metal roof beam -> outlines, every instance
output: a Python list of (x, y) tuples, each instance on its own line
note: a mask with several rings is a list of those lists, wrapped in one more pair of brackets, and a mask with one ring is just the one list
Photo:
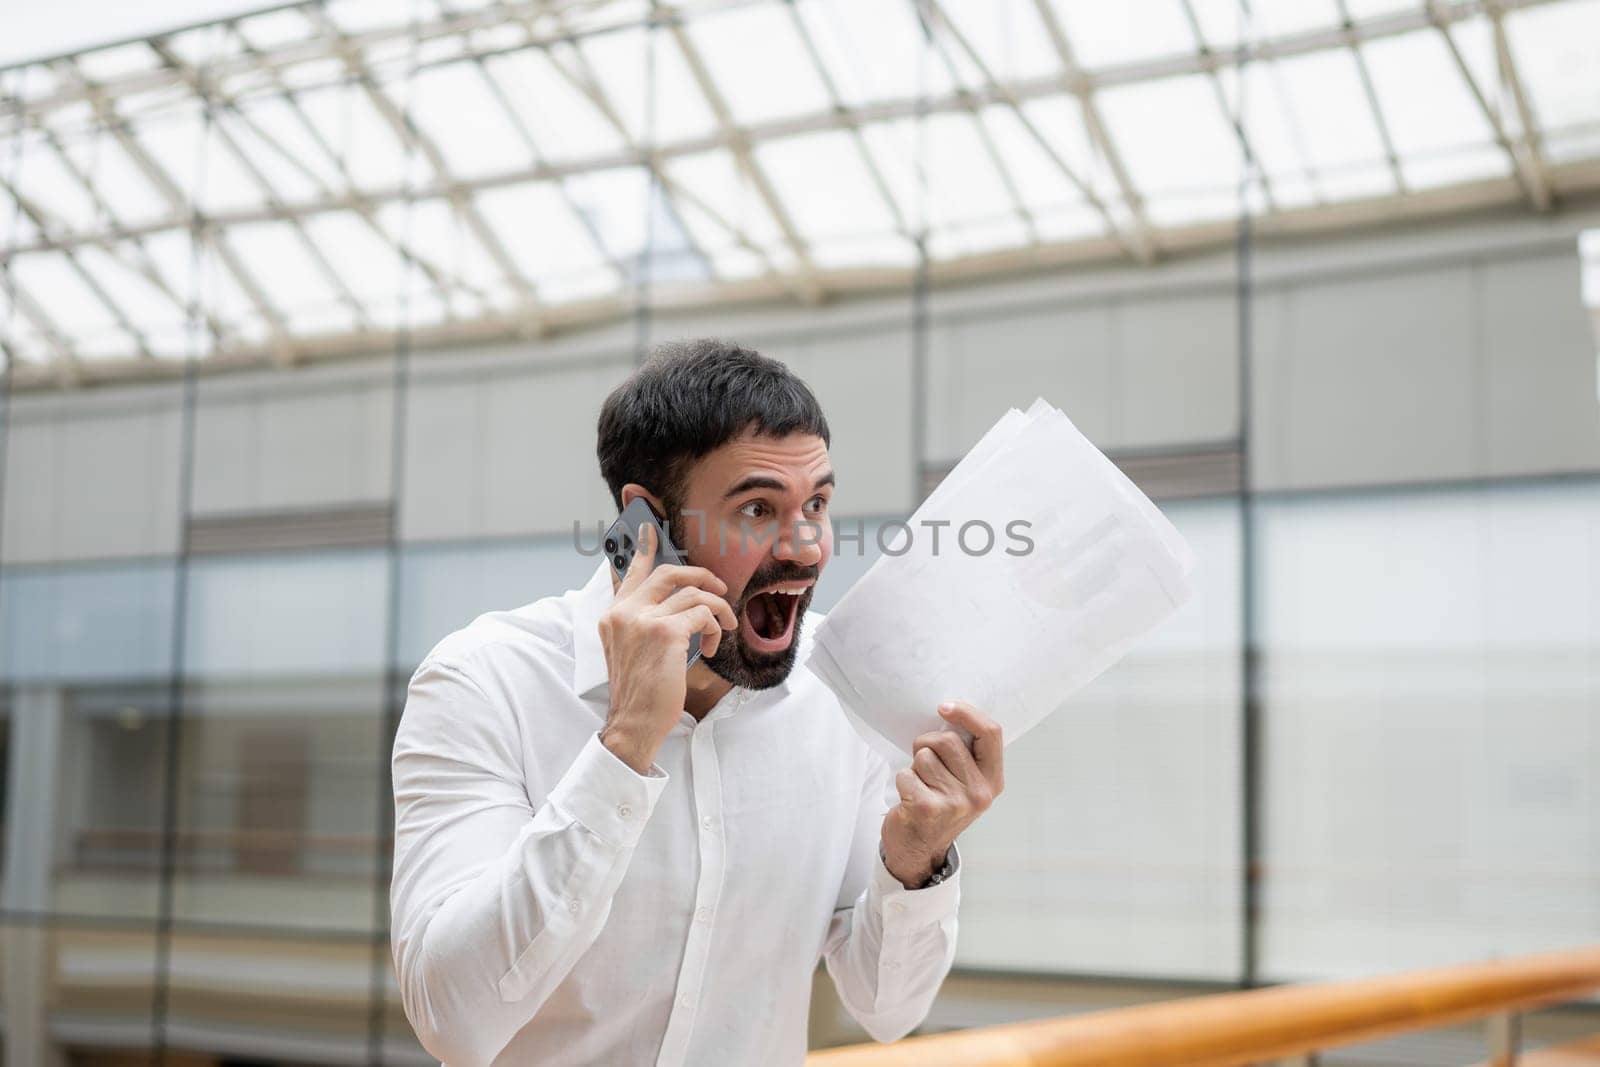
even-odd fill
[(501, 240), (480, 213), (470, 194), (453, 175), (441, 150), (377, 83), (363, 56), (334, 25), (319, 6), (307, 9), (313, 22), (332, 38), (335, 50), (375, 108), (402, 144), (411, 144), (421, 153), (443, 186), (445, 196), (457, 216), (480, 244), (522, 301), (520, 311), (528, 323), (529, 332), (536, 335), (543, 332), (535, 287), (525, 276)]
[[(122, 330), (132, 338), (141, 357), (147, 359), (154, 358), (143, 332), (134, 325), (123, 309), (103, 288), (97, 278), (85, 268), (74, 249), (66, 249), (56, 254), (64, 256), (70, 268)], [(5, 189), (38, 230), (45, 232), (52, 228), (52, 219), (8, 181), (0, 177), (0, 187)], [(22, 287), (16, 283), (13, 274), (13, 289), (18, 292)]]
[(1551, 209), (1548, 169), (1541, 145), (1541, 132), (1534, 115), (1504, 28), (1504, 14), (1511, 5), (1502, 0), (1489, 0), (1486, 4), (1491, 25), (1498, 67), (1503, 81), (1509, 90), (1521, 129), (1521, 157), (1517, 173), (1526, 175), (1535, 207), (1543, 212)]
[[(1094, 87), (1077, 62), (1074, 52), (1054, 11), (1045, 0), (1035, 0), (1035, 6), (1062, 66), (1061, 84), (1079, 99), (1084, 122), (1091, 139), (1104, 157), (1130, 216), (1131, 224), (1131, 251), (1140, 262), (1149, 264), (1159, 257), (1159, 251), (1155, 236), (1144, 210), (1143, 199), (1127, 170), (1113, 141), (1105, 127), (1094, 98)], [(1075, 175), (1050, 147), (1046, 146), (1052, 157), (1063, 167), (1115, 233), (1120, 231), (1109, 211), (1086, 182)], [(1044, 145), (1042, 135), (1028, 122), (1029, 131)], [(1020, 105), (1013, 104), (1019, 116), (1023, 115)]]
[[(1251, 45), (1184, 53), (1117, 65), (1097, 72), (1091, 80), (1094, 88), (1230, 67), (1250, 60), (1283, 58), (1337, 47), (1346, 42), (1344, 26), (1331, 26), (1296, 33)], [(361, 51), (377, 43), (414, 35), (420, 43), (504, 22), (503, 10), (493, 6), (412, 26), (406, 23), (346, 36), (350, 45)], [(256, 50), (218, 59), (206, 69), (217, 78), (254, 71), (274, 71), (328, 55), (327, 40), (315, 39), (264, 52)], [(1363, 21), (1357, 26), (1362, 40), (1372, 40), (1428, 28), (1433, 18), (1422, 4)], [(162, 66), (107, 79), (99, 87), (114, 97), (179, 84), (177, 74)], [(1448, 18), (1460, 21), (1494, 10), (1504, 12), (1534, 7), (1562, 0), (1458, 0), (1450, 5)], [(17, 110), (28, 115), (42, 114), (69, 106), (85, 98), (79, 90), (70, 88), (16, 103)], [(425, 66), (499, 54), (528, 47), (521, 43), (513, 47), (466, 48)], [(1011, 87), (1023, 99), (1058, 89), (1058, 78), (1020, 80)], [(534, 15), (544, 12), (546, 0), (507, 1), (512, 10)], [(580, 31), (586, 34), (641, 24), (639, 19), (631, 16)], [(572, 30), (560, 29), (536, 37), (531, 44), (544, 45), (573, 38)], [(654, 20), (673, 27), (680, 26), (685, 15), (674, 11)], [(708, 3), (693, 10), (696, 15), (720, 5)]]
[[(971, 105), (968, 110), (984, 148), (1005, 188), (1013, 209), (1021, 220), (1029, 236), (1029, 243), (1037, 245), (1039, 240), (1037, 225), (1002, 155), (997, 149), (987, 126), (982, 120), (976, 105)], [(912, 0), (915, 7), (922, 8), (968, 54), (984, 81), (986, 89), (1004, 96), (1004, 89), (965, 37), (948, 17), (936, 0)], [(959, 70), (945, 45), (933, 32), (933, 25), (929, 23), (926, 27), (928, 39), (933, 42), (954, 83), (960, 84)], [(1012, 108), (1025, 126), (1029, 122), (1019, 109)], [(919, 9), (919, 22), (924, 16)]]
[(1389, 168), (1398, 192), (1404, 196), (1408, 189), (1390, 129), (1382, 108), (1363, 53), (1360, 48), (1362, 40), (1354, 31), (1346, 0), (1336, 0), (1338, 10), (1344, 23), (1346, 44), (1354, 61), (1367, 103), (1377, 129)]
[(756, 190), (777, 223), (795, 259), (803, 299), (813, 303), (822, 301), (823, 293), (807, 248), (794, 223), (754, 156), (751, 141), (746, 131), (738, 126), (726, 101), (680, 21), (669, 23), (672, 38), (677, 42), (695, 81), (722, 130), (723, 143), (732, 153), (736, 162)]
[(1465, 59), (1450, 29), (1450, 24), (1441, 14), (1441, 0), (1428, 0), (1428, 11), (1435, 16), (1434, 24), (1441, 36), (1452, 59), (1484, 117), (1491, 128), (1497, 144), (1506, 155), (1531, 205), (1536, 211), (1546, 212), (1552, 209), (1553, 201), (1547, 176), (1530, 154), (1519, 150), (1513, 142), (1497, 109), (1489, 100)]
[[(161, 39), (152, 39), (148, 44), (168, 66), (180, 72), (187, 82), (214, 110), (213, 129), (222, 144), (258, 188), (271, 210), (282, 212), (283, 206), (275, 188), (234, 135), (221, 120), (223, 114), (235, 114), (236, 109), (232, 101), (217, 93), (208, 93), (199, 73), (181, 59)], [(325, 279), (338, 294), (360, 328), (369, 328), (371, 323), (364, 307), (306, 229), (301, 219), (284, 213), (284, 218), (295, 232), (298, 241)]]
[[(1277, 210), (1277, 203), (1270, 178), (1255, 152), (1254, 147), (1246, 128), (1246, 121), (1242, 108), (1244, 98), (1243, 69), (1239, 71), (1240, 105), (1237, 109), (1229, 102), (1220, 72), (1213, 68), (1208, 73), (1217, 105), (1234, 132), (1246, 164), (1247, 171), (1253, 171), (1253, 177), (1260, 187), (1266, 212), (1270, 213)], [(1208, 47), (1192, 0), (1180, 0), (1180, 5), (1194, 35), (1198, 47)]]
[[(353, 193), (354, 199), (348, 206), (377, 238), (392, 249), (402, 262), (411, 264), (421, 270), (435, 289), (444, 307), (450, 308), (449, 291), (456, 289), (469, 293), (485, 304), (489, 303), (487, 296), (480, 290), (461, 279), (454, 278), (429, 258), (417, 252), (405, 241), (388, 233), (377, 219), (371, 198)], [(345, 162), (306, 113), (293, 92), (276, 71), (268, 70), (267, 75), (275, 90), (274, 96), (284, 103), (297, 123), (349, 186), (354, 188), (355, 183)], [(239, 108), (236, 101), (229, 100), (235, 116), (304, 174), (327, 197), (337, 196), (324, 181), (291, 153), (286, 151)], [(233, 33), (245, 50), (253, 52), (253, 46), (233, 27)], [(294, 213), (293, 207), (285, 207), (285, 213)]]
[[(144, 148), (132, 134), (108, 96), (85, 77), (71, 60), (62, 60), (57, 67), (80, 85), (94, 112), (139, 169), (167, 202), (171, 209), (184, 217), (184, 224), (194, 223), (197, 229), (196, 240), (206, 230), (202, 218), (166, 171)], [(282, 358), (286, 361), (292, 358), (292, 342), (283, 316), (273, 305), (259, 282), (245, 266), (223, 234), (211, 233), (210, 239), (219, 259), (265, 321)]]

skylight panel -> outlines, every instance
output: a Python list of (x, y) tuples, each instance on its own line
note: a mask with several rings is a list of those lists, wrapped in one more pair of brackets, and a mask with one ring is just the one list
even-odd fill
[(150, 158), (163, 170), (185, 198), (207, 212), (260, 207), (265, 203), (262, 187), (209, 126), (199, 107), (187, 107), (159, 117), (147, 119), (135, 125), (134, 136)]
[(621, 151), (624, 140), (605, 116), (556, 66), (559, 62), (565, 70), (575, 67), (576, 55), (568, 46), (553, 46), (548, 54), (544, 50), (530, 49), (487, 58), (485, 62), (533, 136), (539, 153), (547, 160), (561, 162), (599, 157)]
[(1543, 134), (1548, 155), (1556, 162), (1600, 153), (1600, 0), (1569, 0), (1507, 13), (1504, 20), (1508, 41), (1517, 61), (1517, 69)]
[(1309, 31), (1339, 26), (1344, 21), (1335, 0), (1270, 0), (1270, 2), (1250, 4), (1254, 40), (1271, 40)]
[(760, 255), (741, 245), (737, 236), (721, 225), (694, 201), (680, 191), (673, 199), (675, 213), (683, 225), (692, 244), (703, 252), (710, 261), (714, 275), (725, 280), (755, 276), (765, 272), (766, 266)]
[(87, 334), (102, 334), (119, 329), (116, 317), (85, 282), (61, 252), (43, 252), (15, 256), (11, 266), (13, 283), (36, 303), (57, 329), (74, 337)]
[(575, 209), (582, 213), (612, 257), (625, 262), (637, 256), (646, 249), (650, 238), (657, 240), (667, 235), (649, 233), (651, 218), (648, 174), (643, 167), (626, 167), (579, 175), (567, 180), (565, 187)]
[[(80, 249), (77, 254), (80, 265), (144, 336), (151, 336), (159, 332), (169, 343), (174, 336), (181, 337), (185, 318), (185, 310), (150, 280), (129, 264), (140, 262), (136, 249), (127, 241), (114, 246), (115, 255), (100, 248), (91, 246)], [(179, 355), (182, 351), (168, 351), (169, 355)]]
[(1344, 48), (1284, 59), (1276, 63), (1285, 109), (1295, 126), (1298, 140), (1323, 191), (1332, 200), (1394, 191), (1394, 183), (1387, 164), (1380, 135), (1352, 55)]
[(335, 24), (347, 33), (357, 33), (369, 30), (404, 26), (414, 20), (426, 20), (438, 15), (437, 6), (424, 0), (409, 0), (404, 4), (396, 4), (389, 0), (331, 0), (324, 6), (327, 14)]
[(942, 261), (1024, 246), (1029, 243), (1029, 232), (1019, 219), (1002, 217), (968, 222), (962, 225), (936, 228), (928, 238), (928, 254), (931, 259)]
[(1299, 130), (1288, 109), (1288, 101), (1277, 66), (1274, 62), (1257, 62), (1242, 68), (1229, 68), (1219, 72), (1226, 99), (1238, 99), (1242, 73), (1244, 111), (1241, 122), (1258, 166), (1271, 187), (1273, 204), (1282, 209), (1306, 206), (1318, 197), (1307, 165)]
[(203, 292), (205, 264), (197, 260), (193, 253), (193, 244), (188, 230), (173, 229), (151, 234), (141, 240), (141, 245), (157, 271), (171, 289), (187, 302), (203, 299)]
[(1250, 39), (1249, 17), (1241, 0), (1187, 0), (1194, 15), (1203, 43), (1211, 50), (1229, 50), (1238, 46), (1241, 41)]
[(322, 139), (342, 162), (357, 188), (391, 188), (403, 182), (410, 171), (408, 152), (386, 120), (378, 113), (362, 88), (353, 84), (328, 87), (299, 94), (301, 109), (317, 129)]
[(915, 229), (925, 209), (930, 226), (941, 227), (976, 219), (992, 219), (1014, 210), (1014, 202), (977, 130), (974, 119), (968, 113), (929, 115), (919, 140), (916, 120), (909, 119), (875, 124), (864, 129), (865, 138), (909, 225)]
[(1038, 211), (1033, 214), (1034, 224), (1041, 241), (1047, 243), (1059, 243), (1103, 236), (1107, 229), (1104, 217), (1087, 203)]
[[(320, 185), (329, 189), (340, 189), (346, 184), (340, 175), (336, 160), (318, 141), (288, 102), (282, 98), (274, 96), (252, 100), (241, 105), (241, 111), (264, 137), (271, 139), (281, 152), (296, 161), (297, 165), (310, 171)], [(256, 157), (259, 163), (280, 153), (276, 150), (263, 145)], [(252, 136), (249, 140), (252, 145), (260, 143)]]
[(465, 178), (512, 170), (533, 163), (527, 145), (484, 80), (482, 72), (472, 62), (458, 62), (419, 71), (414, 85), (406, 90), (412, 119), (444, 157), (450, 175)]
[(14, 317), (14, 323), (7, 333), (7, 342), (14, 353), (18, 364), (48, 364), (56, 351), (46, 336), (17, 313)]
[(486, 191), (477, 196), (478, 207), (502, 240), (519, 268), (542, 290), (554, 279), (568, 273), (611, 274), (613, 288), (618, 284), (614, 271), (610, 271), (605, 254), (555, 183), (537, 182)]
[(846, 106), (857, 107), (867, 102), (948, 94), (953, 85), (948, 69), (925, 39), (913, 5), (902, 0), (796, 0), (794, 6)]
[[(447, 274), (481, 290), (504, 279), (505, 275), (449, 201), (441, 197), (409, 202), (392, 202), (379, 208), (377, 218), (391, 238), (400, 239), (417, 254), (443, 269)], [(471, 312), (471, 298), (452, 295), (451, 301), (469, 301), (453, 308), (458, 312)], [(509, 239), (502, 239), (502, 244), (509, 244)]]
[[(12, 182), (25, 199), (47, 214), (52, 223), (74, 230), (86, 229), (96, 221), (96, 211), (92, 198), (43, 139), (34, 134), (24, 136), (23, 147), (15, 167), (15, 175)], [(68, 153), (84, 148), (82, 141), (67, 145)], [(10, 223), (9, 212), (0, 223)]]
[[(1002, 82), (1040, 77), (1059, 72), (1060, 61), (1032, 0), (940, 0), (940, 7), (970, 45), (975, 49), (992, 76)], [(952, 54), (965, 54), (953, 41), (948, 44)]]
[[(19, 210), (13, 197), (4, 189), (0, 187), (0, 246), (12, 247), (25, 246), (33, 243), (41, 237), (38, 230), (25, 214)], [(0, 277), (3, 277), (3, 265), (0, 265)], [(0, 316), (0, 325), (4, 324), (4, 318)]]
[(1217, 104), (1213, 88), (1202, 74), (1113, 87), (1096, 94), (1101, 113), (1133, 184), (1145, 198), (1147, 214), (1156, 223), (1181, 223), (1230, 214), (1236, 202), (1236, 189), (1244, 168), (1237, 138)]
[(758, 159), (783, 204), (804, 238), (881, 233), (894, 228), (894, 219), (872, 180), (852, 137), (839, 131), (826, 131), (762, 144), (757, 151)]
[(1007, 106), (995, 105), (980, 112), (980, 121), (984, 124), (1024, 203), (1031, 212), (1060, 209), (1069, 205), (1082, 203), (1084, 199), (1080, 190), (1013, 110)]
[(246, 17), (235, 24), (239, 32), (257, 49), (273, 49), (304, 40), (311, 36), (311, 27), (300, 10), (276, 10)]
[(264, 290), (271, 305), (282, 314), (317, 306), (326, 301), (330, 287), (327, 276), (311, 257), (288, 222), (272, 221), (230, 227), (226, 238), (259, 286)]
[(916, 264), (916, 248), (910, 240), (896, 234), (879, 234), (839, 238), (822, 239), (810, 245), (808, 250), (813, 263), (823, 270), (839, 270), (887, 267), (908, 268)]
[(781, 244), (782, 234), (759, 192), (726, 150), (717, 150), (672, 158), (666, 162), (666, 171), (674, 183), (682, 186), (733, 226), (744, 232), (757, 246), (770, 247)]
[(351, 79), (346, 62), (340, 57), (311, 54), (307, 58), (289, 61), (277, 69), (278, 79), (286, 89), (308, 91), (320, 89), (331, 89), (350, 84)]
[[(214, 115), (213, 150), (227, 152), (231, 158), (235, 150), (242, 153), (255, 173), (260, 175), (279, 202), (286, 203), (302, 202), (315, 198), (325, 185), (317, 171), (309, 166), (317, 160), (304, 160), (258, 132), (256, 127), (229, 110), (221, 110)], [(225, 138), (232, 144), (231, 148), (223, 143)]]
[(1085, 123), (1082, 104), (1077, 96), (1062, 95), (1028, 101), (1022, 108), (1035, 127), (1080, 180), (1099, 197), (1108, 197), (1116, 193), (1114, 178), (1104, 157), (1094, 142)]
[(364, 303), (389, 297), (399, 291), (405, 280), (406, 265), (394, 246), (352, 212), (324, 212), (304, 220), (305, 229), (333, 269), (357, 298)]
[(1178, 0), (1120, 0), (1112, 5), (1100, 0), (1049, 0), (1057, 13), (1075, 60), (1081, 69), (1095, 70), (1141, 60), (1196, 52), (1197, 43)]
[(150, 47), (141, 41), (99, 49), (79, 54), (73, 61), (78, 70), (92, 82), (102, 82), (129, 75), (155, 69), (161, 66), (160, 59)]
[(1494, 133), (1437, 31), (1431, 29), (1366, 43), (1362, 48), (1377, 97), (1408, 186), (1422, 187), (1509, 173), (1510, 162), (1502, 151), (1489, 150)]
[(778, 3), (743, 6), (698, 16), (688, 21), (686, 31), (736, 123), (756, 123), (824, 110), (830, 105), (824, 85), (790, 18)]
[(577, 46), (586, 55), (612, 106), (619, 112), (634, 143), (669, 143), (703, 136), (716, 129), (715, 117), (701, 92), (673, 35), (663, 30), (648, 31), (640, 26), (597, 35), (583, 39)]
[(239, 53), (240, 41), (221, 27), (213, 25), (200, 27), (168, 36), (160, 42), (162, 47), (174, 54), (183, 62), (196, 68)]

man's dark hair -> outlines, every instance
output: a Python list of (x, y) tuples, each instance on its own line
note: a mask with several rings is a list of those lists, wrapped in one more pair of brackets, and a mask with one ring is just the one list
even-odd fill
[(776, 438), (798, 433), (817, 435), (827, 444), (831, 435), (821, 408), (809, 387), (782, 363), (730, 342), (705, 338), (656, 345), (646, 362), (608, 395), (599, 415), (597, 451), (601, 472), (620, 511), (622, 487), (636, 482), (658, 496), (673, 519), (681, 508), (688, 471), (695, 462), (754, 425), (758, 433)]

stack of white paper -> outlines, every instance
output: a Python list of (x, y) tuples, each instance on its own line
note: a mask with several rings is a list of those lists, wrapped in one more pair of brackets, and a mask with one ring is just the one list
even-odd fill
[(1175, 612), (1191, 596), (1192, 551), (1176, 530), (1139, 489), (1080, 433), (1061, 411), (1040, 398), (1024, 413), (1011, 409), (989, 430), (907, 522), (909, 530), (891, 530), (884, 540), (888, 550), (840, 600), (816, 632), (806, 665), (832, 689), (862, 735), (897, 766), (908, 762), (916, 735), (948, 726), (935, 710), (943, 700), (969, 700), (1001, 724), (1007, 742), (1016, 740), (1123, 655), (1135, 640)]

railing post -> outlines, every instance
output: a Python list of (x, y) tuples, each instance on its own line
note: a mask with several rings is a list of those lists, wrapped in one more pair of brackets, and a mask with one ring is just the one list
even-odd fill
[(1517, 1060), (1520, 1040), (1520, 1012), (1502, 1012), (1488, 1017), (1486, 1021), (1486, 1038), (1488, 1046), (1488, 1062), (1491, 1067), (1514, 1067)]

